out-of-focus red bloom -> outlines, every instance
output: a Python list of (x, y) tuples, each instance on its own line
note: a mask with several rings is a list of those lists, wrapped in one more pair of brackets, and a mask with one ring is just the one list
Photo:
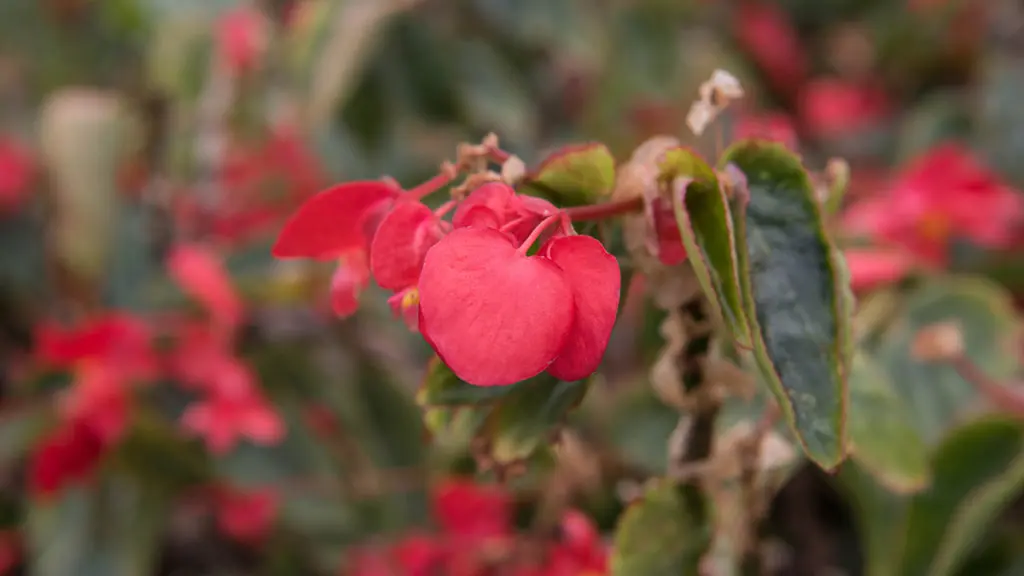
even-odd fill
[(272, 528), (279, 509), (280, 495), (273, 489), (248, 490), (224, 487), (217, 487), (213, 492), (214, 496), (215, 514), (217, 524), (222, 533), (239, 542), (251, 545), (258, 545), (264, 541)]
[(5, 138), (0, 138), (0, 215), (10, 212), (21, 206), (30, 190), (35, 173), (35, 167), (32, 157), (29, 152), (13, 140)]
[(220, 56), (231, 71), (237, 73), (246, 71), (254, 67), (266, 46), (267, 38), (266, 23), (259, 11), (252, 7), (244, 6), (229, 11), (220, 17), (216, 30), (218, 51)]
[(736, 139), (756, 138), (769, 140), (780, 143), (792, 150), (797, 150), (799, 145), (795, 128), (789, 116), (781, 113), (749, 114), (739, 115), (736, 127)]
[(231, 450), (240, 439), (247, 439), (258, 444), (268, 445), (277, 443), (284, 437), (285, 431), (284, 423), (272, 404), (267, 401), (256, 386), (251, 371), (238, 359), (232, 357), (225, 359), (217, 365), (211, 383), (214, 387), (205, 398), (190, 405), (182, 416), (182, 425), (186, 430), (203, 438), (212, 452), (222, 454)]
[(808, 130), (819, 137), (828, 138), (841, 137), (865, 128), (879, 122), (888, 115), (890, 107), (886, 93), (872, 86), (858, 84), (835, 78), (820, 78), (806, 83), (801, 90), (798, 106), (800, 120)]
[(98, 435), (105, 444), (111, 444), (121, 437), (127, 427), (131, 401), (129, 385), (126, 377), (116, 366), (99, 362), (91, 362), (79, 367), (71, 386), (61, 399), (61, 412), (64, 417), (87, 425)]
[(204, 246), (191, 244), (182, 244), (172, 248), (167, 260), (167, 267), (172, 277), (185, 292), (203, 305), (215, 322), (224, 327), (235, 328), (241, 320), (243, 312), (243, 302), (234, 287), (221, 259)]
[(157, 371), (157, 359), (152, 348), (151, 331), (144, 321), (124, 313), (114, 312), (97, 317), (79, 326), (68, 327), (52, 322), (43, 322), (36, 328), (36, 353), (40, 361), (62, 368), (70, 368), (85, 360), (98, 360), (117, 367), (118, 371), (131, 378), (142, 379), (153, 377)]
[(478, 484), (469, 479), (451, 478), (439, 484), (433, 492), (433, 515), (443, 531), (448, 534), (475, 538), (502, 537), (510, 534), (512, 515), (512, 501), (508, 493), (499, 486)]
[(438, 243), (427, 255), (420, 278), (420, 330), (442, 359), (466, 382), (483, 386), (511, 384), (534, 376), (547, 369), (560, 378), (579, 379), (595, 371), (603, 354), (617, 310), (620, 276), (618, 264), (597, 240), (587, 236), (555, 237), (534, 256), (526, 256), (527, 243), (517, 247), (513, 237), (494, 228), (458, 228)]
[(576, 510), (569, 510), (564, 515), (560, 526), (562, 539), (552, 548), (544, 576), (562, 576), (601, 575), (607, 573), (607, 561), (608, 551), (601, 541), (599, 533), (589, 517)]
[(652, 200), (650, 204), (648, 214), (654, 233), (654, 238), (649, 248), (655, 250), (661, 263), (667, 266), (679, 265), (687, 259), (687, 253), (671, 203), (660, 197)]
[(915, 267), (915, 257), (902, 249), (874, 248), (865, 249), (848, 249), (843, 252), (851, 277), (851, 288), (856, 292), (868, 291), (877, 287), (891, 284), (900, 281), (910, 273)]
[(64, 423), (39, 441), (34, 450), (30, 460), (28, 482), (30, 491), (37, 497), (48, 497), (58, 492), (66, 486), (84, 480), (95, 470), (106, 448), (103, 438), (90, 426), (78, 420), (71, 420)]
[(404, 537), (392, 547), (392, 557), (401, 569), (400, 573), (406, 576), (431, 576), (438, 573), (445, 556), (445, 551), (435, 538), (428, 535), (414, 533)]
[(803, 82), (807, 72), (806, 52), (801, 44), (797, 33), (782, 10), (776, 4), (757, 0), (742, 2), (738, 9), (734, 23), (734, 29), (738, 40), (741, 45), (762, 70), (775, 90), (788, 94)]
[(21, 558), (21, 539), (19, 534), (13, 530), (2, 530), (0, 533), (0, 576), (4, 576), (17, 566)]
[(355, 313), (359, 306), (359, 296), (369, 285), (371, 276), (366, 253), (362, 250), (353, 250), (340, 259), (339, 263), (332, 276), (330, 288), (330, 297), (331, 307), (335, 315), (343, 318)]
[(934, 266), (945, 266), (950, 242), (956, 238), (963, 238), (983, 247), (993, 249), (1007, 248), (1012, 242), (1014, 228), (1024, 218), (1024, 202), (1018, 193), (1002, 182), (959, 145), (948, 143), (936, 147), (911, 162), (893, 183), (888, 194), (866, 199), (853, 205), (844, 215), (842, 225), (846, 232), (869, 237), (881, 243), (901, 246), (926, 264)]

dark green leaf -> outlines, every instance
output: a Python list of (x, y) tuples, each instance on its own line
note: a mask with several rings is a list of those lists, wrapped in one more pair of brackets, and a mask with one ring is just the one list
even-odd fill
[(741, 285), (751, 330), (754, 357), (809, 458), (828, 470), (841, 463), (846, 453), (845, 414), (847, 399), (845, 375), (850, 359), (850, 298), (844, 263), (826, 235), (814, 190), (800, 159), (780, 145), (754, 141), (742, 141), (725, 152), (722, 166), (733, 165), (745, 175), (747, 190), (738, 190), (732, 202)]
[(549, 443), (569, 412), (582, 401), (589, 386), (590, 380), (570, 382), (561, 381), (545, 373), (527, 381), (515, 385), (515, 389), (494, 406), (482, 424), (481, 433), (487, 444), (490, 457), (498, 464), (506, 464), (524, 460), (540, 447)]
[(471, 385), (462, 380), (445, 364), (439, 358), (435, 357), (428, 364), (427, 373), (421, 385), (416, 398), (418, 404), (423, 407), (473, 405), (492, 402), (509, 394), (509, 386), (497, 386), (485, 387)]
[(680, 147), (667, 151), (660, 163), (661, 177), (670, 181), (680, 177), (690, 180), (683, 195), (673, 194), (673, 206), (680, 232), (694, 270), (709, 301), (731, 332), (734, 339), (743, 347), (750, 348), (750, 330), (744, 310), (739, 277), (735, 239), (728, 201), (713, 169), (692, 150)]
[(870, 472), (882, 484), (891, 490), (899, 492), (912, 492), (924, 488), (929, 480), (928, 449), (913, 425), (911, 411), (894, 389), (888, 374), (870, 357), (863, 353), (854, 356), (849, 380), (850, 396), (848, 431), (852, 458)]
[(528, 178), (523, 187), (526, 192), (544, 197), (562, 206), (591, 204), (608, 195), (615, 183), (615, 160), (607, 146), (599, 143), (588, 143), (564, 147), (550, 154)]
[(711, 541), (708, 505), (698, 488), (690, 485), (677, 486), (665, 480), (648, 489), (641, 500), (630, 505), (622, 517), (616, 531), (611, 563), (611, 573), (615, 576), (696, 576), (700, 573), (699, 564)]
[(1002, 380), (1012, 377), (1017, 366), (1014, 354), (1016, 343), (1016, 313), (1009, 295), (999, 286), (979, 278), (950, 277), (934, 279), (909, 293), (905, 299), (905, 309), (879, 341), (876, 355), (887, 367), (897, 391), (908, 405), (913, 407), (912, 422), (927, 443), (934, 444), (943, 436), (977, 397), (974, 387), (946, 364), (916, 361), (912, 352), (913, 343), (920, 329), (938, 322), (954, 321), (962, 332), (966, 355), (991, 378)]

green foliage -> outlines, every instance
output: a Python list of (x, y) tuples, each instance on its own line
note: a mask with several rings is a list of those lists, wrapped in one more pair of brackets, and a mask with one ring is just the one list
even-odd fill
[(558, 205), (567, 206), (590, 204), (594, 203), (609, 195), (615, 183), (615, 160), (607, 146), (599, 143), (593, 143), (565, 147), (550, 153), (528, 177), (520, 191), (545, 197)]
[(737, 193), (733, 200), (733, 215), (741, 283), (751, 330), (754, 357), (808, 456), (825, 468), (834, 468), (845, 456), (847, 386), (845, 375), (849, 361), (850, 334), (846, 284), (831, 244), (825, 232), (814, 191), (799, 159), (780, 146), (751, 141), (736, 144), (723, 155), (721, 165), (735, 165), (746, 177), (747, 193)]
[(617, 529), (613, 555), (611, 559), (611, 573), (616, 576), (666, 575), (695, 576), (700, 574), (700, 561), (710, 545), (709, 520), (709, 504), (697, 488), (691, 485), (677, 486), (669, 482), (661, 482), (648, 488), (640, 499), (630, 505), (623, 515)]

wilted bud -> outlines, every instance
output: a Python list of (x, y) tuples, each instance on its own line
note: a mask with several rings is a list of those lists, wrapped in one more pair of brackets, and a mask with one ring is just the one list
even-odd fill
[(687, 116), (687, 125), (695, 135), (700, 136), (706, 128), (732, 101), (744, 97), (744, 92), (737, 78), (727, 71), (719, 69), (714, 71), (710, 79), (702, 84), (699, 90), (700, 99), (694, 102)]

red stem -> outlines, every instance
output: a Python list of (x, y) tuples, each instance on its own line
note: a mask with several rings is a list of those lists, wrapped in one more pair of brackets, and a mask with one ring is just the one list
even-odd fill
[(573, 222), (601, 220), (640, 210), (643, 208), (643, 197), (637, 197), (624, 200), (616, 201), (593, 205), (565, 208), (564, 212)]
[(517, 254), (525, 256), (532, 245), (540, 236), (547, 227), (563, 218), (563, 213), (559, 212), (546, 218), (537, 225), (531, 233), (517, 250)]
[(440, 218), (444, 216), (454, 208), (457, 206), (457, 202), (454, 200), (449, 200), (436, 209), (434, 213), (436, 217)]
[(409, 199), (414, 201), (419, 200), (432, 193), (437, 191), (452, 181), (458, 174), (453, 170), (442, 170), (439, 174), (411, 189), (406, 193)]
[(966, 380), (974, 385), (980, 393), (984, 396), (997, 408), (1003, 411), (1020, 416), (1024, 414), (1024, 396), (1018, 388), (1005, 385), (992, 379), (964, 355), (952, 361), (953, 368)]
[(488, 155), (491, 161), (498, 164), (502, 164), (510, 158), (511, 154), (499, 148), (489, 148)]

